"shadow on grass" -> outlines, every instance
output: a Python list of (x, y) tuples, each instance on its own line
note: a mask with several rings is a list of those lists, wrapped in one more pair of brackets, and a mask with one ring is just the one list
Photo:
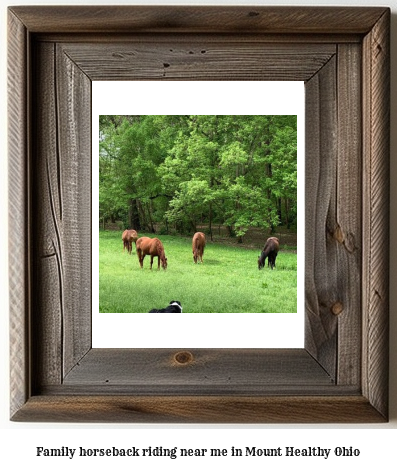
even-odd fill
[[(208, 259), (206, 258), (203, 263), (202, 265), (221, 265), (222, 263), (221, 261), (213, 259)], [(200, 264), (201, 266), (201, 263)]]

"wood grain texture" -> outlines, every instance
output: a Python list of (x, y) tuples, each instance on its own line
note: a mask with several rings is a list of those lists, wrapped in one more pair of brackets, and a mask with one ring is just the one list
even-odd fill
[(63, 373), (62, 363), (64, 302), (63, 295), (63, 253), (61, 229), (59, 219), (62, 204), (58, 146), (57, 103), (55, 84), (55, 51), (53, 43), (34, 48), (36, 66), (33, 93), (35, 100), (33, 125), (35, 162), (32, 176), (36, 186), (32, 201), (33, 221), (34, 245), (33, 258), (33, 271), (34, 275), (32, 294), (34, 309), (32, 313), (32, 348), (35, 354), (33, 366), (34, 390), (38, 384), (61, 384)]
[(390, 40), (389, 32), (390, 12), (387, 10), (364, 40), (364, 75), (363, 79), (364, 137), (363, 145), (364, 163), (364, 213), (363, 232), (367, 240), (364, 253), (363, 286), (363, 335), (364, 353), (362, 374), (363, 376), (363, 392), (386, 417), (388, 409), (388, 387), (389, 305), (389, 168), (390, 137), (388, 125), (390, 114), (390, 60), (389, 56)]
[[(60, 47), (56, 47), (57, 118), (59, 157), (62, 201), (63, 205), (61, 220), (62, 218), (63, 268), (64, 284), (63, 288), (64, 308), (63, 368), (65, 376), (76, 363), (91, 347), (91, 249), (92, 235), (91, 220), (92, 216), (91, 199), (91, 81), (62, 51)], [(53, 173), (52, 178), (56, 179), (57, 175)]]
[[(91, 81), (52, 43), (40, 43), (35, 46), (35, 56), (37, 64), (34, 93), (37, 105), (35, 109), (35, 171), (34, 178), (37, 183), (37, 190), (33, 199), (34, 231), (38, 236), (34, 254), (34, 271), (37, 276), (33, 279), (35, 307), (34, 338), (33, 343), (37, 358), (35, 377), (37, 384), (61, 384), (63, 377), (91, 347), (90, 319), (91, 301), (91, 121), (90, 111)], [(87, 123), (82, 130), (80, 123)]]
[(362, 111), (361, 100), (362, 54), (360, 45), (339, 45), (337, 59), (338, 82), (337, 97), (337, 170), (335, 192), (335, 217), (328, 229), (328, 236), (337, 242), (334, 247), (335, 251), (335, 270), (338, 275), (332, 312), (338, 321), (337, 385), (360, 384), (362, 355), (362, 333), (361, 329), (362, 309), (362, 259), (363, 255), (362, 212), (362, 176), (363, 172), (362, 147)]
[(154, 44), (150, 41), (132, 39), (126, 44), (65, 44), (64, 53), (93, 80), (259, 80), (294, 80), (307, 81), (322, 67), (336, 51), (335, 45), (301, 44), (264, 44), (259, 48), (257, 42), (248, 42), (216, 40), (189, 41), (188, 39), (181, 43), (164, 38)]
[(334, 57), (306, 84), (305, 92), (306, 96), (306, 139), (305, 152), (306, 156), (305, 187), (305, 347), (323, 366), (330, 375), (335, 378), (336, 374), (337, 342), (337, 318), (332, 312), (332, 307), (338, 300), (338, 279), (336, 253), (337, 240), (329, 236), (329, 232), (335, 225), (335, 184), (337, 168), (337, 137), (335, 132), (337, 104), (336, 97), (336, 58)]
[[(286, 8), (126, 7), (14, 7), (9, 11), (10, 229), (11, 343), (11, 418), (20, 421), (127, 422), (216, 422), (245, 423), (380, 422), (387, 420), (388, 276), (387, 244), (388, 240), (389, 10), (382, 8)], [(243, 350), (194, 350), (182, 366), (176, 359), (177, 351), (151, 350), (91, 350), (90, 167), (90, 117), (91, 79), (177, 80), (210, 79), (270, 80), (276, 77), (305, 81), (307, 101), (306, 210), (306, 349), (295, 351)], [(21, 244), (17, 237), (22, 233), (30, 236)], [(365, 36), (362, 44), (357, 35)]]
[(221, 390), (225, 393), (260, 393), (269, 386), (275, 391), (281, 384), (282, 389), (290, 386), (297, 391), (296, 386), (322, 387), (334, 384), (333, 380), (315, 360), (303, 349), (197, 349), (189, 350), (189, 362), (179, 363), (177, 359), (178, 349), (93, 349), (83, 358), (67, 376), (62, 384), (72, 391), (74, 386), (78, 390), (85, 385), (101, 387), (103, 392), (119, 386), (129, 386), (133, 392), (143, 391), (150, 393), (174, 390), (188, 394)]
[(362, 173), (361, 94), (361, 53), (359, 45), (339, 45), (338, 52), (306, 85), (306, 117), (306, 240), (305, 244), (306, 272), (306, 347), (311, 353), (335, 379), (336, 384), (359, 384), (361, 372), (361, 304), (362, 215), (361, 198)]
[(10, 358), (11, 364), (10, 385), (11, 391), (10, 406), (11, 414), (15, 413), (27, 400), (30, 394), (30, 384), (29, 365), (30, 361), (29, 340), (29, 316), (30, 310), (29, 287), (30, 276), (29, 269), (29, 240), (27, 236), (30, 232), (29, 215), (29, 195), (27, 190), (29, 186), (28, 143), (29, 136), (26, 116), (28, 109), (27, 57), (29, 45), (26, 28), (17, 20), (13, 14), (8, 14), (8, 36), (10, 44), (8, 51), (8, 160), (9, 173), (8, 177), (9, 191), (9, 282), (10, 324)]
[(321, 34), (365, 33), (371, 30), (372, 26), (384, 14), (384, 8), (380, 7), (301, 7), (273, 7), (183, 6), (145, 6), (141, 7), (115, 6), (90, 6), (72, 7), (68, 6), (48, 7), (39, 7), (18, 6), (11, 9), (32, 32), (81, 33), (128, 33), (135, 32), (155, 34), (176, 32), (180, 34), (193, 33), (227, 33), (240, 34), (244, 32), (266, 34), (278, 33)]
[(200, 395), (193, 397), (176, 395), (170, 396), (143, 397), (131, 395), (91, 395), (40, 396), (32, 397), (28, 403), (17, 412), (13, 419), (22, 422), (26, 421), (90, 423), (116, 423), (120, 422), (133, 423), (226, 423), (230, 424), (287, 423), (301, 424), (306, 423), (378, 423), (386, 420), (377, 412), (365, 398), (353, 395), (336, 397), (332, 396), (311, 396), (257, 397), (237, 396), (233, 397)]

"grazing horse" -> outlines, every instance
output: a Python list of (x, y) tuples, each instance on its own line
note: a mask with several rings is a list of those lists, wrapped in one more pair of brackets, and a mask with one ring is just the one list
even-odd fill
[(136, 246), (137, 254), (139, 259), (140, 267), (143, 268), (143, 262), (146, 255), (150, 255), (151, 259), (150, 265), (150, 269), (152, 269), (153, 261), (153, 257), (158, 257), (158, 269), (160, 269), (160, 261), (164, 271), (167, 267), (167, 259), (165, 256), (164, 248), (162, 243), (158, 238), (140, 237), (136, 242)]
[(205, 234), (201, 232), (198, 232), (194, 234), (192, 242), (192, 248), (194, 263), (196, 263), (200, 260), (203, 264), (203, 258), (204, 250), (206, 243), (206, 241)]
[(266, 258), (268, 258), (268, 265), (272, 270), (276, 266), (275, 263), (276, 259), (279, 249), (279, 239), (275, 237), (268, 238), (262, 251), (260, 256), (258, 256), (258, 266), (259, 270), (264, 267)]
[(128, 252), (130, 255), (132, 251), (132, 242), (136, 243), (138, 236), (137, 232), (135, 230), (131, 229), (132, 230), (125, 230), (122, 235), (123, 247), (123, 252), (126, 248)]

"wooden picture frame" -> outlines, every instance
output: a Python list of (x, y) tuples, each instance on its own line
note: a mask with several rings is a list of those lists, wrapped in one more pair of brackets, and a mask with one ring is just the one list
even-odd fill
[[(389, 8), (378, 7), (173, 7), (98, 6), (20, 7), (8, 8), (9, 147), (11, 415), (12, 421), (67, 422), (263, 423), (324, 423), (383, 422), (388, 420), (389, 68)], [(306, 85), (306, 130), (305, 349), (191, 349), (91, 349), (91, 184), (91, 80), (304, 80)]]

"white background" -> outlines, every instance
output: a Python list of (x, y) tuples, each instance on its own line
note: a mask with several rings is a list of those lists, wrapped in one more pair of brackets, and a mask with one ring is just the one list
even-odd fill
[[(294, 3), (304, 5), (345, 5), (390, 6), (392, 10), (392, 37), (391, 116), (392, 120), (391, 141), (391, 245), (390, 249), (391, 269), (390, 311), (391, 315), (390, 390), (390, 423), (381, 425), (302, 425), (276, 426), (268, 425), (246, 426), (219, 425), (215, 426), (141, 425), (93, 424), (20, 424), (8, 421), (8, 315), (7, 256), (7, 220), (6, 103), (6, 6), (16, 4), (83, 4), (79, 1), (61, 2), (54, 0), (48, 2), (23, 0), (16, 2), (2, 2), (0, 12), (1, 55), (0, 80), (1, 125), (0, 156), (0, 219), (2, 223), (0, 255), (1, 259), (0, 310), (0, 347), (1, 351), (0, 372), (1, 389), (0, 406), (0, 428), (1, 432), (0, 463), (4, 469), (17, 468), (48, 470), (85, 470), (90, 466), (98, 470), (108, 469), (110, 465), (117, 465), (117, 470), (151, 469), (156, 465), (164, 469), (200, 469), (204, 467), (239, 466), (251, 470), (273, 469), (277, 466), (289, 465), (296, 470), (336, 469), (340, 470), (363, 469), (394, 469), (396, 465), (397, 421), (397, 298), (396, 281), (397, 255), (394, 243), (397, 237), (397, 167), (395, 157), (397, 150), (397, 104), (396, 100), (397, 80), (396, 72), (397, 52), (397, 0), (366, 0), (356, 1), (340, 0), (336, 3), (321, 0)], [(315, 446), (330, 448), (341, 446), (358, 448), (362, 451), (359, 458), (335, 458), (251, 458), (238, 459), (224, 458), (199, 458), (181, 459), (157, 458), (135, 461), (131, 459), (97, 459), (35, 458), (36, 445), (50, 448), (66, 446), (73, 447), (142, 447), (150, 446), (204, 448), (223, 448), (253, 446), (270, 448), (280, 446), (310, 447)], [(165, 2), (157, 0), (156, 4), (204, 4), (263, 5), (267, 2), (220, 1)], [(294, 2), (271, 0), (272, 5), (290, 4)], [(84, 1), (85, 4), (108, 4), (112, 2)], [(150, 4), (151, 2), (140, 0), (138, 4)]]
[[(155, 114), (184, 115), (188, 114), (261, 115), (298, 115), (298, 232), (298, 313), (255, 313), (199, 314), (200, 322), (196, 321), (197, 315), (184, 314), (184, 322), (177, 325), (169, 322), (169, 317), (162, 314), (99, 313), (99, 262), (98, 258), (99, 233), (94, 231), (92, 248), (93, 266), (93, 293), (92, 344), (94, 348), (175, 348), (183, 339), (184, 348), (302, 348), (304, 344), (304, 143), (304, 82), (251, 82), (248, 88), (246, 82), (234, 81), (198, 81), (174, 82), (170, 81), (110, 82), (97, 81), (92, 83), (93, 111), (93, 156), (99, 155), (99, 115)], [(98, 211), (99, 199), (99, 161), (95, 156), (93, 162), (93, 228), (99, 227)], [(131, 263), (138, 265), (135, 254)], [(174, 99), (188, 96), (190, 100)]]

